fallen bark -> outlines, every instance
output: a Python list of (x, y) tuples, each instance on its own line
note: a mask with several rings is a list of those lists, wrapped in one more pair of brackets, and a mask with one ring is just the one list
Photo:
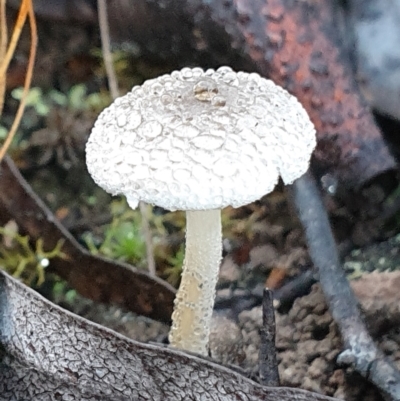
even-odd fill
[(0, 398), (8, 401), (97, 400), (106, 401), (161, 400), (165, 401), (194, 400), (243, 401), (329, 401), (333, 398), (293, 388), (264, 387), (230, 370), (205, 360), (160, 346), (143, 344), (128, 339), (109, 330), (63, 310), (40, 296), (30, 289), (0, 271)]

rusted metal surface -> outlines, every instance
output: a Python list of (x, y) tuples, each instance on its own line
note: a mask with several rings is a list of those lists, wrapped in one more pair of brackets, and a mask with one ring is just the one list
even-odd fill
[(21, 231), (29, 235), (33, 241), (42, 238), (47, 249), (53, 249), (60, 239), (64, 241), (62, 251), (67, 258), (53, 258), (48, 271), (54, 272), (69, 282), (71, 286), (84, 296), (98, 302), (116, 303), (132, 311), (161, 321), (168, 322), (172, 312), (175, 290), (168, 284), (157, 278), (153, 278), (144, 272), (138, 271), (134, 268), (126, 264), (118, 263), (92, 255), (82, 248), (63, 226), (59, 223), (55, 217), (34, 192), (27, 182), (22, 177), (11, 160), (7, 156), (0, 167), (0, 225), (4, 224), (11, 219), (15, 220)]

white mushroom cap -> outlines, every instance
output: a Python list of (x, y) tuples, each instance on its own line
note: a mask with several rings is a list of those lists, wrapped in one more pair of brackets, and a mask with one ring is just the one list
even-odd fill
[(112, 194), (124, 194), (133, 209), (140, 200), (171, 210), (201, 210), (221, 208), (230, 205), (238, 207), (256, 200), (273, 190), (280, 175), (287, 185), (306, 172), (312, 152), (316, 144), (315, 129), (306, 112), (296, 98), (280, 87), (255, 73), (235, 72), (228, 67), (222, 67), (215, 71), (211, 69), (204, 72), (201, 68), (187, 68), (147, 81), (141, 86), (135, 86), (130, 93), (118, 99), (101, 113), (92, 131), (86, 147), (88, 169), (96, 183)]

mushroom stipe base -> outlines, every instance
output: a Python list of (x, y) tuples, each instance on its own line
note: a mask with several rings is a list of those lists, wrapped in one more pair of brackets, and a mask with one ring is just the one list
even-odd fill
[(181, 282), (175, 301), (175, 307), (172, 317), (172, 325), (169, 337), (170, 344), (174, 347), (186, 350), (203, 355), (208, 355), (207, 347), (211, 323), (212, 314), (215, 296), (215, 291), (222, 254), (222, 239), (221, 216), (220, 210), (209, 210), (205, 211), (186, 211), (186, 249)]

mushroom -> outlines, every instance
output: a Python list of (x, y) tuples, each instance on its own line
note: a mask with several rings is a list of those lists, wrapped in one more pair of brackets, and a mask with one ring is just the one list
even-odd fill
[(316, 143), (314, 127), (304, 109), (295, 97), (269, 80), (262, 78), (256, 73), (234, 72), (229, 66), (204, 71), (200, 68), (187, 68), (147, 81), (113, 103), (101, 113), (92, 131), (86, 147), (88, 169), (96, 183), (112, 194), (124, 194), (131, 208), (136, 208), (140, 200), (170, 210), (185, 210), (187, 215), (186, 238), (186, 250), (180, 287), (176, 297), (169, 340), (172, 346), (200, 354), (206, 355), (213, 307), (222, 249), (222, 242), (220, 210), (229, 205), (237, 207), (253, 202), (274, 189), (280, 175), (286, 184), (291, 183), (308, 169), (310, 158)]

